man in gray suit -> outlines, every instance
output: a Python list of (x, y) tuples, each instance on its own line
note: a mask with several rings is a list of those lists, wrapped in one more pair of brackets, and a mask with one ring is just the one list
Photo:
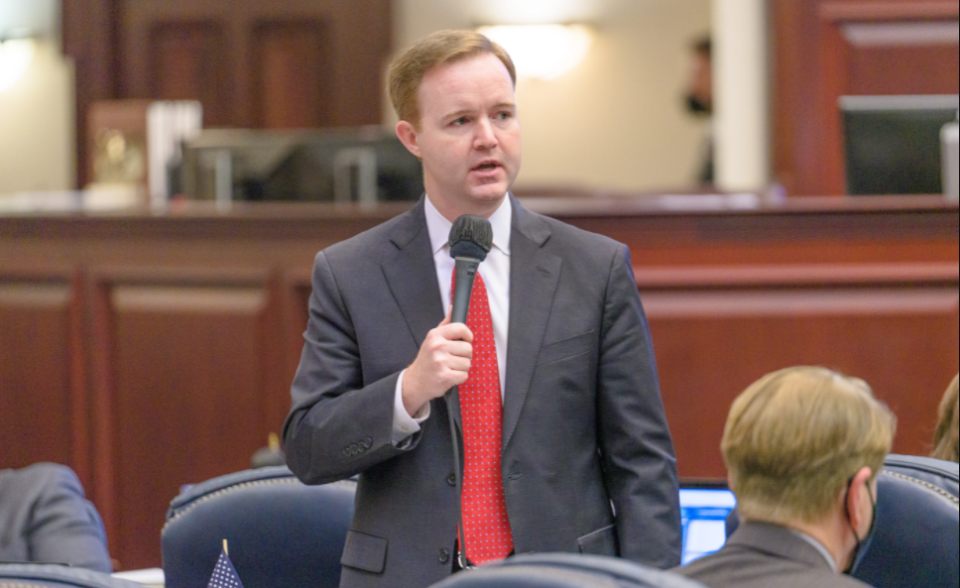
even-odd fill
[(108, 573), (112, 571), (112, 563), (107, 550), (107, 542), (102, 522), (94, 506), (85, 499), (82, 487), (75, 473), (68, 467), (50, 463), (40, 463), (14, 470), (0, 470), (0, 563), (62, 563)]
[(892, 444), (896, 420), (886, 406), (876, 400), (866, 383), (822, 368), (795, 367), (768, 374), (740, 395), (731, 408), (721, 446), (742, 523), (721, 550), (676, 571), (713, 588), (855, 588), (867, 585), (842, 574), (854, 568), (872, 533), (875, 511), (876, 477)]
[[(355, 515), (342, 558), (342, 587), (422, 588), (443, 579), (467, 561), (483, 563), (466, 541), (464, 559), (458, 557), (459, 502), (445, 391), (468, 382), (472, 362), (492, 362), (473, 351), (474, 332), (463, 324), (448, 322), (453, 265), (447, 241), (452, 221), (466, 213), (490, 219), (494, 245), (477, 272), (486, 289), (495, 359), (488, 382), (496, 395), (496, 451), (490, 456), (491, 508), (502, 511), (496, 532), (504, 535), (500, 554), (555, 551), (618, 555), (665, 569), (679, 563), (679, 514), (675, 458), (659, 392), (651, 341), (626, 246), (525, 210), (508, 192), (520, 166), (520, 133), (514, 94), (515, 71), (508, 55), (482, 35), (464, 31), (444, 31), (425, 38), (399, 58), (390, 69), (391, 97), (400, 117), (396, 134), (423, 163), (426, 194), (409, 212), (317, 254), (305, 346), (292, 390), (292, 407), (283, 431), (288, 465), (305, 484), (326, 483), (359, 474)], [(469, 469), (473, 440), (462, 437)], [(455, 425), (463, 436), (470, 410)]]

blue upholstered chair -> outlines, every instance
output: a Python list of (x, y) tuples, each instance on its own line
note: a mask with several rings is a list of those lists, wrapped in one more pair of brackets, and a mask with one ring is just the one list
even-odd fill
[(887, 471), (911, 477), (921, 482), (933, 485), (950, 493), (955, 497), (960, 497), (960, 464), (927, 457), (923, 457), (891, 454), (885, 460), (883, 468)]
[(960, 585), (960, 500), (957, 496), (958, 476), (958, 464), (927, 458), (892, 455), (885, 462), (885, 468), (878, 480), (876, 534), (861, 564), (854, 573), (855, 577), (877, 588), (940, 588)]
[(108, 574), (76, 567), (46, 564), (0, 564), (0, 588), (143, 588), (142, 585), (125, 580), (114, 578)]
[(228, 541), (230, 557), (245, 588), (337, 588), (340, 576), (340, 558), (354, 509), (355, 483), (349, 480), (321, 486), (306, 486), (299, 482), (284, 465), (245, 471), (213, 479), (188, 488), (172, 501), (161, 536), (163, 564), (167, 588), (194, 588), (206, 586), (221, 551), (224, 538)]
[(638, 565), (624, 560), (606, 557), (571, 554), (536, 554), (518, 556), (496, 563), (487, 565), (473, 571), (456, 574), (436, 584), (431, 588), (704, 588), (700, 583), (669, 573)]

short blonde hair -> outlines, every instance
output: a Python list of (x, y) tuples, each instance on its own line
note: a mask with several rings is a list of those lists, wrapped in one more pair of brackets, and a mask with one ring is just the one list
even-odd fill
[(934, 451), (932, 456), (939, 459), (956, 462), (960, 462), (960, 415), (960, 382), (960, 374), (953, 379), (945, 392), (938, 411), (938, 424), (934, 438)]
[(818, 523), (831, 513), (840, 493), (861, 467), (870, 467), (874, 477), (879, 473), (886, 455), (890, 452), (896, 423), (894, 416), (886, 406), (874, 398), (871, 389), (864, 381), (818, 367), (792, 367), (766, 375), (746, 389), (732, 404), (720, 447), (729, 472), (731, 487), (738, 499), (738, 508), (744, 518), (782, 524), (794, 521)]
[(516, 71), (511, 58), (503, 48), (480, 33), (463, 30), (446, 30), (436, 32), (424, 38), (408, 49), (391, 63), (388, 72), (388, 83), (390, 98), (400, 120), (407, 121), (419, 129), (421, 117), (418, 94), (422, 80), (428, 71), (437, 66), (450, 63), (485, 54), (492, 54), (504, 64), (514, 85), (516, 84)]

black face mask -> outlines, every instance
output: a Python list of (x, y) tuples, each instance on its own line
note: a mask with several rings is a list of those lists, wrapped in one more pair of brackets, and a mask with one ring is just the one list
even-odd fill
[(711, 106), (707, 103), (690, 94), (685, 99), (688, 112), (699, 115), (706, 114), (710, 114), (712, 111)]
[(846, 517), (852, 531), (857, 542), (850, 559), (850, 563), (844, 571), (844, 574), (853, 575), (859, 567), (868, 551), (874, 537), (876, 529), (877, 506), (868, 483), (867, 490), (872, 506), (872, 512), (871, 523), (867, 533), (863, 539), (858, 536), (856, 530), (853, 526), (851, 521), (847, 499), (849, 495), (850, 489), (853, 479), (851, 478), (848, 484), (844, 502)]

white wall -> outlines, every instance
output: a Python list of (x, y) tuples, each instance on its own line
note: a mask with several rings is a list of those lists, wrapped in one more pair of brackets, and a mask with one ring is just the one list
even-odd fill
[(73, 189), (75, 184), (75, 127), (73, 70), (56, 45), (48, 42), (40, 42), (37, 46), (31, 65), (25, 74), (15, 85), (0, 93), (0, 195), (23, 191)]
[[(585, 60), (571, 72), (551, 81), (521, 80), (517, 89), (524, 144), (524, 163), (517, 183), (518, 187), (554, 185), (625, 191), (637, 191), (691, 186), (698, 166), (705, 122), (690, 118), (683, 110), (683, 95), (689, 68), (690, 41), (711, 30), (710, 0), (550, 0), (563, 8), (562, 18), (581, 16), (596, 30), (595, 41)], [(494, 0), (394, 0), (394, 44), (398, 51), (434, 30), (489, 24), (489, 16), (497, 8)], [(395, 122), (392, 112), (385, 112), (385, 122)], [(529, 12), (515, 19), (531, 21)], [(551, 3), (541, 2), (547, 11)]]
[(58, 43), (60, 24), (60, 0), (0, 0), (0, 36), (31, 36), (36, 38), (34, 56), (27, 71), (14, 85), (0, 92), (0, 195), (22, 191), (73, 189), (75, 182), (75, 128), (73, 67), (63, 56)]

